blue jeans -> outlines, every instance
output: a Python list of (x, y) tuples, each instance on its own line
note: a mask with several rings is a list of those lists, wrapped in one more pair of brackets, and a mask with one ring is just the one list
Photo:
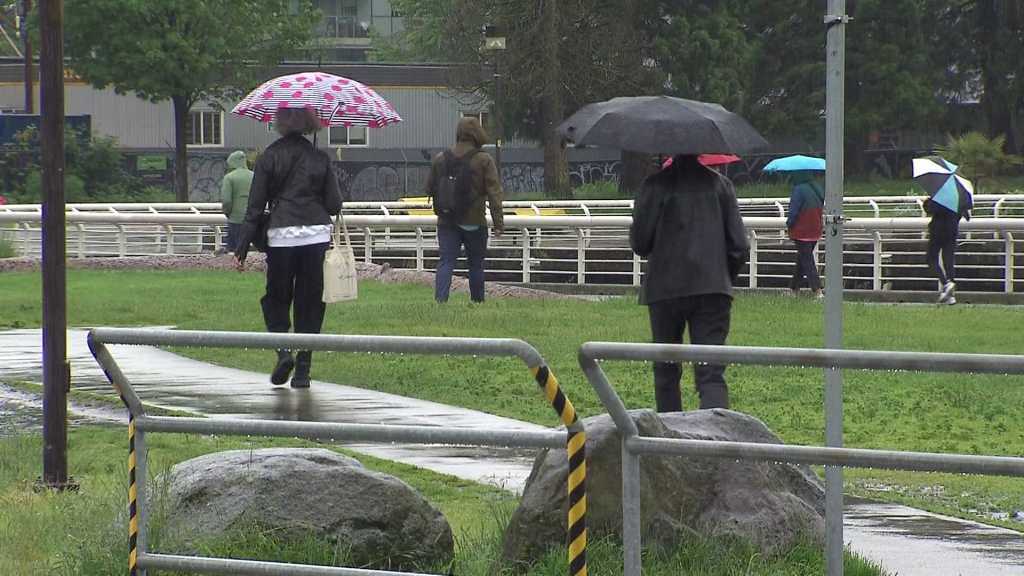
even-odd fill
[(242, 224), (240, 223), (228, 223), (227, 228), (227, 233), (225, 243), (224, 241), (225, 246), (229, 252), (235, 252), (237, 248), (237, 244)]
[(448, 301), (452, 275), (463, 245), (465, 246), (468, 264), (471, 298), (473, 302), (484, 302), (484, 263), (486, 254), (488, 234), (486, 226), (481, 226), (475, 230), (465, 230), (459, 226), (441, 225), (437, 231), (439, 246), (439, 259), (435, 281), (435, 298), (440, 304)]

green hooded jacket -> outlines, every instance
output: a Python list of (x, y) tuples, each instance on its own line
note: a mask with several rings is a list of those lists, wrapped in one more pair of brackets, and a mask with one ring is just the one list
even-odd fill
[(247, 166), (246, 154), (242, 151), (235, 151), (228, 156), (227, 163), (228, 172), (224, 176), (221, 187), (222, 195), (222, 211), (228, 218), (229, 223), (239, 224), (243, 222), (247, 207), (250, 189), (254, 174)]

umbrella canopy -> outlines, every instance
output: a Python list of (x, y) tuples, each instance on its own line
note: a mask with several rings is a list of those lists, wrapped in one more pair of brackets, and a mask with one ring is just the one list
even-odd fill
[[(732, 163), (740, 160), (740, 158), (734, 155), (714, 154), (700, 154), (698, 160), (702, 165), (710, 167)], [(662, 169), (668, 168), (673, 162), (673, 157), (669, 157), (662, 165)]]
[(762, 170), (767, 172), (778, 171), (782, 172), (801, 171), (826, 171), (826, 163), (824, 159), (799, 155), (795, 155), (782, 158), (775, 159), (765, 166)]
[(913, 170), (912, 175), (921, 185), (934, 202), (960, 215), (970, 209), (973, 205), (972, 195), (974, 191), (972, 183), (956, 173), (958, 166), (949, 162), (937, 155), (913, 159), (912, 164)]
[(666, 155), (689, 154), (743, 154), (766, 148), (769, 144), (746, 120), (718, 105), (663, 96), (651, 97), (621, 97), (583, 107), (558, 127), (558, 133), (579, 145), (603, 146), (641, 153)]
[(354, 80), (320, 72), (304, 72), (273, 78), (251, 92), (232, 109), (232, 113), (266, 122), (273, 121), (278, 108), (308, 108), (316, 111), (324, 126), (380, 128), (403, 120), (392, 107), (372, 89)]

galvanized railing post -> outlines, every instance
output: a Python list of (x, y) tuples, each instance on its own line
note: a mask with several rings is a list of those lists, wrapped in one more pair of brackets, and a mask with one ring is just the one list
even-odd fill
[(522, 283), (529, 283), (531, 278), (530, 271), (530, 261), (531, 253), (529, 228), (524, 226), (521, 230), (522, 234)]
[(748, 233), (749, 245), (750, 243), (748, 262), (748, 288), (756, 288), (758, 285), (758, 240), (757, 231), (749, 228)]
[(577, 244), (577, 284), (585, 284), (586, 268), (586, 240), (584, 232), (582, 229), (576, 228)]
[(1014, 246), (1014, 237), (1011, 232), (1007, 231), (1003, 233), (1005, 246), (1004, 257), (1004, 291), (1010, 295), (1014, 292), (1015, 261)]

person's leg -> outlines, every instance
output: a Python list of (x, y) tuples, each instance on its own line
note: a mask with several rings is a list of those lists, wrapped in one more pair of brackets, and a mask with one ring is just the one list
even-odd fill
[(948, 239), (941, 247), (942, 261), (942, 266), (948, 282), (955, 282), (955, 271), (954, 267), (955, 263), (955, 254), (957, 243), (957, 239), (955, 236)]
[[(710, 294), (694, 297), (695, 303), (691, 308), (688, 318), (691, 343), (705, 345), (724, 345), (729, 334), (732, 298), (723, 294)], [(700, 400), (700, 409), (723, 408), (729, 409), (728, 389), (724, 377), (725, 365), (698, 363), (694, 365), (695, 384)]]
[[(268, 248), (266, 256), (267, 267), (266, 278), (266, 291), (261, 302), (267, 332), (278, 333), (286, 333), (290, 328), (290, 309), (293, 296), (294, 272), (294, 261), (290, 248)], [(271, 382), (276, 385), (284, 384), (296, 363), (289, 350), (277, 350), (277, 363), (271, 375)]]
[(442, 225), (437, 228), (437, 236), (439, 247), (439, 260), (435, 277), (435, 300), (440, 303), (448, 302), (452, 276), (461, 248), (462, 238), (460, 233), (462, 229), (457, 226)]
[(241, 223), (228, 223), (227, 228), (227, 237), (225, 245), (228, 251), (233, 253), (237, 248), (238, 239), (241, 227)]
[(799, 292), (801, 282), (805, 274), (802, 249), (802, 242), (798, 240), (794, 240), (795, 248), (796, 246), (794, 272), (789, 285), (790, 290), (795, 293)]
[(484, 303), (485, 295), (485, 272), (484, 268), (487, 248), (488, 232), (486, 226), (481, 226), (477, 230), (469, 231), (463, 231), (463, 235), (469, 272), (469, 282), (472, 302)]
[[(315, 244), (296, 248), (295, 266), (296, 270), (293, 308), (295, 333), (317, 334), (321, 332), (326, 306), (323, 302), (323, 264), (328, 244)], [(299, 388), (308, 387), (312, 352), (307, 350), (296, 352), (296, 361), (295, 374), (291, 383), (292, 387)]]
[[(680, 309), (679, 299), (650, 303), (648, 307), (653, 341), (657, 343), (674, 344), (681, 344), (685, 325), (685, 317)], [(656, 362), (653, 367), (656, 407), (658, 412), (678, 412), (682, 411), (680, 383), (682, 368), (680, 364), (674, 363)]]
[(938, 280), (940, 284), (940, 292), (947, 281), (946, 277), (939, 262), (940, 244), (937, 238), (929, 235), (926, 252), (926, 261), (931, 272)]
[(817, 264), (815, 258), (815, 250), (817, 243), (816, 241), (808, 241), (800, 243), (804, 245), (802, 256), (804, 260), (804, 273), (810, 288), (816, 295), (821, 293), (822, 287), (820, 276), (817, 269)]

